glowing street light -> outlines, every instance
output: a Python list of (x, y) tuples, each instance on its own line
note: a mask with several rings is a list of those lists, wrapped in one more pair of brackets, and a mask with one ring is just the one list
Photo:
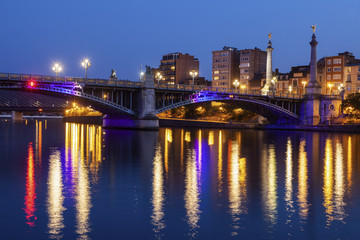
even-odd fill
[(289, 92), (291, 95), (292, 91), (292, 86), (289, 86)]
[(87, 81), (87, 71), (90, 66), (91, 66), (91, 62), (87, 59), (85, 59), (81, 64), (82, 66), (85, 70), (85, 81)]
[(53, 65), (55, 66), (52, 67), (53, 72), (54, 71), (56, 75), (56, 78), (61, 71), (62, 71), (62, 67), (57, 63)]
[(277, 77), (276, 76), (271, 79), (271, 80), (273, 91), (274, 95), (275, 94), (276, 88)]
[(236, 90), (237, 88), (240, 84), (240, 83), (236, 78), (233, 83), (233, 84), (235, 87)]
[(139, 81), (143, 81), (144, 73), (142, 70), (139, 75)]
[(329, 93), (331, 96), (331, 89), (333, 86), (334, 85), (330, 83), (328, 85), (329, 89)]
[(304, 86), (303, 91), (305, 94), (305, 89), (307, 82), (306, 81), (302, 81), (303, 86)]
[(191, 77), (192, 75), (193, 80), (192, 85), (194, 90), (194, 80), (195, 78), (198, 74), (198, 72), (194, 70), (193, 69), (190, 73)]
[(161, 76), (160, 72), (157, 72), (156, 77), (159, 85), (159, 82), (162, 78), (162, 74)]

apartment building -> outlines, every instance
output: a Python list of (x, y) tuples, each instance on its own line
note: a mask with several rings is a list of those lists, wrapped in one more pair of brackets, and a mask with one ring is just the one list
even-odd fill
[(172, 84), (183, 84), (193, 78), (189, 73), (194, 70), (199, 74), (199, 60), (193, 56), (188, 54), (189, 53), (184, 54), (178, 52), (174, 53), (163, 55), (159, 69), (155, 74), (155, 79), (156, 81), (158, 71), (162, 77), (161, 77), (160, 81)]
[(233, 82), (239, 79), (239, 62), (240, 58), (239, 56), (239, 52), (236, 48), (224, 46), (222, 50), (212, 52), (212, 86), (215, 87), (230, 88), (234, 88)]

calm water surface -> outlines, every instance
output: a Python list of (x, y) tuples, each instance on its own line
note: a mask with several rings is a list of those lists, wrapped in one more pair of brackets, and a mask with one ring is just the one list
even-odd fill
[(66, 123), (59, 121), (29, 121), (18, 123), (6, 122), (2, 120), (0, 124), (0, 229), (1, 239), (247, 239), (355, 239), (360, 225), (360, 135), (348, 134), (304, 132), (201, 129), (179, 129), (163, 128), (157, 132), (102, 129), (98, 126)]

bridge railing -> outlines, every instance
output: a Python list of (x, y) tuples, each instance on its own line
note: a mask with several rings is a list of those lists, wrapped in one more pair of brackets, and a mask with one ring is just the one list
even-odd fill
[(95, 79), (91, 78), (85, 79), (86, 78), (66, 77), (60, 77), (44, 75), (21, 74), (7, 73), (0, 73), (0, 80), (27, 81), (33, 81), (47, 83), (62, 83), (73, 82), (86, 85), (112, 86), (127, 87), (135, 87), (139, 88), (142, 86), (142, 82), (136, 82), (127, 80)]
[[(11, 73), (0, 73), (0, 80), (28, 81), (34, 81), (48, 83), (69, 83), (69, 82), (82, 84), (85, 85), (90, 85), (112, 87), (123, 87), (140, 88), (143, 86), (143, 82), (135, 81), (124, 80), (104, 79), (100, 79), (69, 77), (60, 77), (44, 75), (21, 74)], [(253, 96), (263, 96), (261, 90), (238, 89), (217, 87), (196, 85), (195, 86), (189, 85), (177, 84), (163, 83), (159, 83), (155, 82), (155, 87), (158, 89), (175, 90), (179, 90), (197, 92), (205, 91), (222, 93), (231, 94), (237, 94)], [(297, 94), (293, 94), (289, 92), (270, 92), (266, 95), (270, 97), (282, 98), (301, 99), (304, 95)]]

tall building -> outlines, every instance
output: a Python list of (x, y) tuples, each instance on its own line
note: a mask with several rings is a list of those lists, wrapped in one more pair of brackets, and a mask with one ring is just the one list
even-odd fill
[(239, 79), (239, 63), (240, 57), (239, 52), (236, 48), (224, 46), (222, 50), (212, 52), (213, 56), (212, 60), (212, 86), (215, 87), (230, 88), (234, 88), (233, 82), (237, 79)]
[(340, 53), (336, 56), (325, 57), (325, 70), (324, 68), (325, 78), (326, 84), (325, 85), (327, 94), (338, 93), (338, 89), (341, 84), (345, 86), (347, 79), (345, 79), (345, 72), (344, 70), (345, 66), (349, 66), (351, 65), (360, 63), (360, 60), (355, 58), (352, 53), (348, 52), (343, 52), (345, 53)]
[(266, 64), (267, 52), (256, 47), (253, 49), (247, 49), (241, 50), (239, 51), (240, 57), (240, 85), (245, 85), (250, 90), (250, 86), (249, 81), (252, 80), (260, 74), (265, 73), (266, 69)]
[[(189, 53), (184, 54), (178, 52), (174, 53), (171, 53), (163, 56), (159, 67), (159, 71), (162, 76), (161, 80), (171, 84), (182, 84), (189, 81), (192, 77), (190, 74), (191, 71), (194, 70), (199, 73), (199, 60), (193, 56), (188, 54)], [(156, 79), (156, 72), (155, 77)]]
[(352, 63), (354, 64), (349, 64), (345, 65), (344, 77), (345, 83), (344, 85), (346, 94), (357, 93), (359, 93), (360, 91), (360, 63)]

